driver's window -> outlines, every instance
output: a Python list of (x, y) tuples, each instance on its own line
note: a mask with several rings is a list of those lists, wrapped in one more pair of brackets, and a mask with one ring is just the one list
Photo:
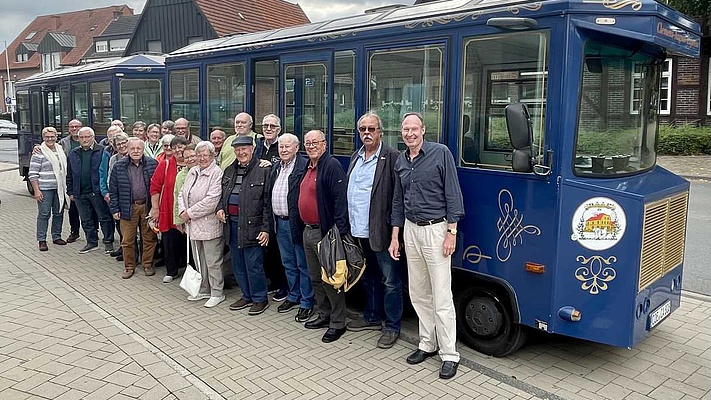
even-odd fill
[[(464, 39), (464, 64), (463, 91), (461, 108), (460, 165), (464, 166), (511, 170), (511, 158), (512, 148), (509, 140), (504, 111), (508, 104), (522, 102), (527, 105), (532, 119), (535, 145), (543, 142), (545, 113), (547, 77), (547, 56), (548, 32), (521, 33)], [(534, 149), (538, 153), (533, 156), (542, 157), (542, 145)]]

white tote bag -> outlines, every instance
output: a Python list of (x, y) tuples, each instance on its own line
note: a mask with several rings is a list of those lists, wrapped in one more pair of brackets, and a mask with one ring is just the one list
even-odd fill
[(188, 294), (194, 297), (198, 296), (202, 282), (202, 278), (200, 268), (199, 255), (195, 255), (194, 259), (197, 265), (197, 270), (192, 267), (189, 263), (189, 259), (191, 246), (190, 241), (189, 228), (186, 224), (187, 240), (187, 245), (186, 260), (188, 260), (187, 266), (180, 283), (180, 287), (184, 289)]

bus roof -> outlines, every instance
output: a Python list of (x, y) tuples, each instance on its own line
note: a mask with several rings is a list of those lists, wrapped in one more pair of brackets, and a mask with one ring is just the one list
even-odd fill
[(165, 57), (161, 55), (148, 55), (140, 54), (107, 61), (92, 63), (53, 70), (51, 71), (38, 73), (17, 82), (17, 86), (28, 86), (34, 84), (55, 80), (101, 72), (109, 71), (114, 72), (120, 72), (120, 70), (127, 70), (139, 72), (146, 72), (151, 71), (163, 73), (164, 67), (164, 63)]

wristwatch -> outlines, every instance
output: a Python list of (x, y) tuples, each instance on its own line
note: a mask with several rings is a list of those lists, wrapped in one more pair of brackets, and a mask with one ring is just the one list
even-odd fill
[(457, 234), (457, 229), (452, 229), (448, 228), (447, 231), (448, 233), (452, 233), (451, 234), (456, 236)]

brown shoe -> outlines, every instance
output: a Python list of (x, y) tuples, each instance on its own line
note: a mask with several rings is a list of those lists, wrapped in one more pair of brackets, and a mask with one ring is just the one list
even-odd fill
[(150, 266), (144, 268), (144, 272), (145, 276), (151, 276), (155, 275), (155, 270)]
[(229, 309), (233, 311), (240, 310), (249, 307), (250, 307), (254, 304), (251, 302), (249, 302), (241, 298), (229, 306)]
[(248, 312), (248, 315), (258, 315), (264, 312), (269, 306), (269, 301), (264, 301), (266, 302), (257, 302), (253, 304), (250, 308)]
[(60, 238), (58, 239), (53, 240), (53, 244), (58, 245), (66, 245), (67, 243), (68, 242), (64, 240)]
[(124, 279), (128, 279), (132, 277), (134, 273), (134, 270), (130, 269), (125, 269), (122, 275), (123, 280)]
[(39, 241), (39, 251), (45, 252), (43, 251), (48, 251), (47, 241)]
[(79, 234), (77, 233), (72, 233), (67, 239), (66, 241), (67, 243), (71, 243), (76, 242), (76, 240), (79, 238)]

